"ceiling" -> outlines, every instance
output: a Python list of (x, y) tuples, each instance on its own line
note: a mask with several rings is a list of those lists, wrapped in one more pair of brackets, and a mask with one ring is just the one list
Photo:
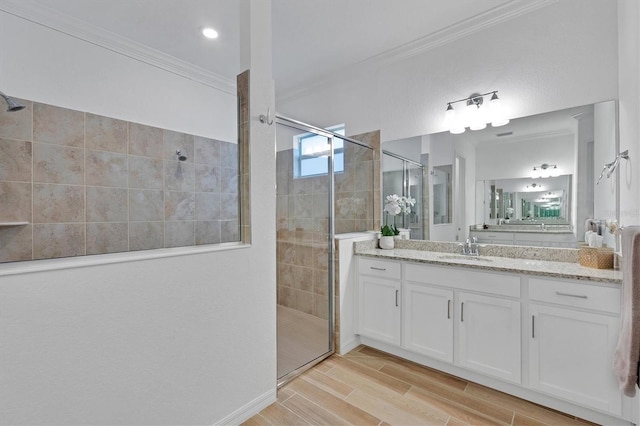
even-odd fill
[[(273, 69), (277, 92), (293, 90), (323, 79), (330, 75), (381, 55), (386, 55), (407, 45), (438, 34), (456, 25), (460, 26), (471, 20), (488, 20), (508, 8), (524, 7), (528, 0), (272, 0)], [(171, 56), (229, 81), (235, 81), (235, 75), (239, 73), (239, 0), (21, 0), (21, 5), (29, 4), (67, 21), (99, 32), (102, 36), (110, 34)], [(218, 30), (220, 37), (215, 40), (206, 40), (199, 33), (199, 27), (212, 26)]]

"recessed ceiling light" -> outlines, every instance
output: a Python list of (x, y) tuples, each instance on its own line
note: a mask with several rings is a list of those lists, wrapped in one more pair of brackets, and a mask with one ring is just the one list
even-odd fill
[(209, 39), (214, 39), (218, 37), (218, 32), (212, 28), (208, 27), (204, 28), (203, 27), (202, 32), (203, 36)]

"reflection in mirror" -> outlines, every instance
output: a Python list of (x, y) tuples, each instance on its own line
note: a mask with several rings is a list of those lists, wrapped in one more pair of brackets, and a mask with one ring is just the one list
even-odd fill
[(451, 223), (452, 203), (452, 165), (447, 165), (443, 166), (433, 166), (433, 173), (432, 182), (433, 184), (433, 221), (434, 225)]
[(545, 179), (518, 178), (514, 179), (490, 180), (482, 182), (484, 189), (484, 200), (480, 200), (480, 205), (476, 208), (481, 209), (483, 201), (485, 206), (485, 219), (482, 223), (498, 223), (502, 225), (517, 224), (543, 224), (570, 225), (569, 217), (571, 209), (570, 199), (571, 175), (564, 175)]
[(423, 201), (425, 198), (423, 194), (424, 166), (413, 161), (387, 151), (383, 151), (382, 163), (383, 177), (383, 199), (388, 195), (395, 194), (410, 197), (415, 200), (415, 205), (411, 208), (411, 212), (407, 214), (401, 214), (394, 218), (394, 224), (399, 228), (409, 229), (409, 237), (412, 239), (424, 239), (424, 234)]
[[(550, 233), (542, 228), (541, 223), (563, 225), (572, 236), (573, 246), (584, 238), (584, 222), (589, 218), (604, 220), (617, 219), (617, 197), (615, 176), (594, 186), (603, 165), (617, 156), (617, 101), (608, 101), (510, 120), (506, 126), (453, 135), (448, 132), (417, 136), (401, 140), (384, 142), (383, 147), (394, 152), (403, 152), (405, 144), (418, 152), (410, 158), (428, 155), (430, 164), (434, 165), (427, 175), (433, 181), (428, 185), (430, 199), (422, 200), (426, 206), (430, 203), (428, 217), (434, 219), (424, 233), (437, 241), (463, 241), (470, 236), (469, 229), (480, 230), (486, 225), (490, 227), (504, 226), (509, 219), (510, 229), (517, 233), (514, 225), (516, 221), (522, 225), (537, 224), (540, 232)], [(451, 182), (447, 185), (439, 186), (447, 175), (452, 180), (457, 179), (450, 170), (442, 170), (442, 165), (452, 165), (458, 156), (466, 158), (465, 182)], [(557, 187), (551, 187), (552, 177), (532, 179), (534, 166), (537, 172), (544, 164), (557, 166), (555, 175), (565, 176), (565, 183)], [(464, 209), (462, 223), (468, 224), (467, 229), (457, 230), (452, 223), (457, 214), (454, 210), (458, 196), (464, 197), (464, 205), (477, 207)], [(511, 189), (501, 182), (522, 179), (525, 184), (542, 184), (542, 191)], [(554, 201), (541, 201), (544, 190), (562, 189)], [(534, 198), (524, 192), (538, 192), (539, 197)], [(541, 246), (548, 242), (541, 236), (537, 236)], [(493, 182), (493, 196), (491, 184), (485, 189), (485, 182)], [(457, 189), (468, 189), (462, 194), (456, 194)]]

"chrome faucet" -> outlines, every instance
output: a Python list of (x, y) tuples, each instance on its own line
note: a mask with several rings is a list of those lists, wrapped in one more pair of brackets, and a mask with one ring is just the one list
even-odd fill
[(473, 256), (478, 256), (479, 254), (479, 246), (477, 242), (477, 237), (473, 236), (472, 241), (469, 247), (469, 254)]
[(464, 244), (460, 244), (461, 248), (461, 253), (464, 255), (474, 256), (478, 256), (479, 254), (479, 249), (478, 251), (479, 246), (477, 242), (477, 237), (473, 237), (471, 241), (467, 239)]

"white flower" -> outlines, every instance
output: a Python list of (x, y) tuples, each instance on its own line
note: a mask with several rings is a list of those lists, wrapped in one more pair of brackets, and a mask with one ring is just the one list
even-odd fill
[(404, 214), (410, 214), (411, 212), (411, 207), (415, 206), (416, 201), (415, 199), (409, 196), (408, 197), (402, 196), (400, 200), (399, 204)]

